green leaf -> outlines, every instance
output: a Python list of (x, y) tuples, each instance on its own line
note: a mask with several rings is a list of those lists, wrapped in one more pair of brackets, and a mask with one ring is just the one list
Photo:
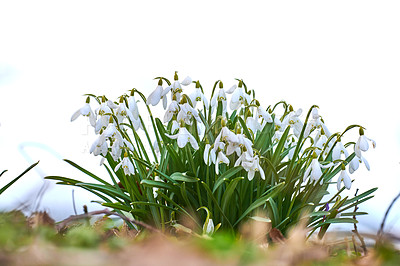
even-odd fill
[(98, 177), (92, 173), (75, 163), (67, 159), (65, 159), (63, 160), (79, 170), (91, 177), (98, 181), (99, 182), (104, 184), (105, 185), (111, 186), (111, 184), (110, 184), (104, 180)]
[(118, 203), (110, 203), (104, 202), (106, 203), (101, 203), (102, 206), (109, 207), (114, 209), (121, 210), (128, 212), (129, 212), (133, 209), (129, 206), (128, 206)]
[(160, 188), (165, 189), (171, 192), (178, 192), (178, 189), (174, 186), (168, 183), (166, 183), (161, 181), (157, 181), (145, 179), (141, 181), (141, 183), (142, 185), (151, 187), (151, 188), (155, 187), (156, 188)]
[(105, 194), (116, 199), (122, 199), (129, 202), (130, 201), (130, 197), (124, 193), (122, 193), (112, 186), (107, 186), (99, 184), (87, 183), (76, 183), (76, 186), (78, 186), (91, 189), (94, 190), (96, 190)]
[(170, 175), (170, 178), (176, 181), (189, 182), (198, 182), (199, 180), (200, 179), (195, 177), (189, 176), (185, 173), (183, 173), (177, 172)]
[[(3, 187), (0, 190), (0, 194), (1, 194), (13, 184), (17, 181), (24, 175), (39, 163), (39, 161), (35, 163), (28, 167), (28, 168), (15, 178)], [(0, 176), (5, 172), (8, 170), (4, 170), (1, 174)]]
[(260, 222), (270, 223), (272, 221), (268, 218), (267, 218), (256, 216), (251, 216), (253, 217), (249, 217), (249, 218), (254, 220)]
[(239, 181), (240, 181), (244, 179), (244, 177), (237, 177), (230, 182), (222, 196), (222, 209), (225, 213), (226, 212), (228, 204), (231, 202), (232, 202), (232, 196), (237, 185)]
[(266, 194), (264, 195), (253, 202), (243, 213), (235, 223), (234, 226), (235, 226), (245, 217), (251, 212), (255, 210), (257, 208), (261, 206), (266, 203), (268, 199), (273, 197), (281, 191), (284, 187), (285, 182), (282, 182), (272, 187), (267, 191), (263, 194)]
[(231, 177), (236, 174), (244, 168), (241, 166), (237, 166), (232, 168), (231, 168), (223, 173), (216, 181), (213, 188), (213, 194), (217, 189), (224, 181), (229, 179)]

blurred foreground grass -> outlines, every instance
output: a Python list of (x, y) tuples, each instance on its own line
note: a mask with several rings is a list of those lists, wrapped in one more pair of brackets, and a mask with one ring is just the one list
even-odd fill
[(182, 230), (177, 230), (168, 235), (143, 231), (138, 232), (105, 216), (91, 224), (86, 220), (74, 221), (58, 231), (53, 220), (45, 213), (39, 213), (27, 218), (20, 212), (0, 213), (0, 265), (399, 265), (400, 259), (400, 252), (388, 241), (383, 241), (368, 248), (367, 254), (360, 254), (361, 250), (352, 236), (331, 236), (319, 242), (313, 239), (305, 240), (306, 230), (300, 226), (292, 230), (287, 239), (279, 236), (279, 232), (274, 232), (262, 223), (256, 222), (247, 225), (242, 228), (240, 235), (234, 236), (221, 231), (212, 237), (194, 236)]

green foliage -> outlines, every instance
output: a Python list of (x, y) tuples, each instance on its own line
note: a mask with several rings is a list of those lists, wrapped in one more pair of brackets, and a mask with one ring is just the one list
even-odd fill
[[(95, 183), (89, 183), (61, 176), (48, 176), (47, 179), (57, 180), (59, 184), (81, 187), (100, 197), (104, 206), (110, 207), (122, 214), (128, 212), (136, 219), (155, 226), (162, 230), (188, 219), (195, 225), (195, 231), (201, 233), (210, 220), (221, 225), (221, 229), (233, 232), (257, 210), (263, 212), (271, 222), (271, 226), (278, 229), (284, 234), (302, 219), (307, 219), (307, 224), (313, 233), (317, 229), (321, 238), (332, 223), (357, 223), (348, 209), (373, 197), (374, 188), (352, 198), (340, 196), (346, 187), (340, 188), (342, 181), (348, 189), (352, 182), (345, 169), (356, 171), (360, 162), (369, 166), (361, 154), (368, 149), (361, 125), (351, 125), (342, 132), (330, 133), (314, 105), (310, 108), (303, 122), (300, 118), (301, 110), (295, 112), (292, 106), (283, 101), (264, 109), (255, 97), (255, 92), (251, 90), (240, 79), (238, 87), (225, 91), (221, 81), (215, 82), (209, 102), (205, 100), (201, 84), (197, 80), (194, 96), (183, 93), (181, 85), (190, 85), (191, 80), (178, 81), (176, 72), (173, 83), (163, 77), (158, 77), (159, 85), (147, 99), (139, 90), (132, 89), (129, 95), (121, 95), (118, 102), (106, 101), (106, 97), (87, 94), (89, 99), (94, 98), (100, 105), (94, 113), (88, 103), (74, 115), (73, 120), (80, 114), (89, 117), (98, 137), (91, 150), (94, 155), (102, 155), (109, 177), (98, 177), (76, 163), (66, 160), (71, 165), (94, 179)], [(166, 99), (167, 93), (171, 93), (172, 101), (164, 116), (164, 123), (152, 113), (150, 106)], [(360, 141), (342, 144), (345, 133), (354, 128), (360, 128)], [(332, 179), (340, 173), (337, 192), (330, 198)], [(229, 115), (226, 93), (233, 93), (229, 107), (234, 109)], [(148, 114), (138, 111), (138, 104), (144, 104)], [(354, 146), (354, 153), (348, 154), (348, 146)], [(167, 81), (168, 87), (159, 89), (163, 81)], [(198, 100), (203, 109), (194, 109)], [(208, 212), (195, 212), (204, 207)], [(150, 121), (151, 125), (147, 125), (142, 121)], [(279, 106), (283, 107), (281, 112), (277, 111)]]

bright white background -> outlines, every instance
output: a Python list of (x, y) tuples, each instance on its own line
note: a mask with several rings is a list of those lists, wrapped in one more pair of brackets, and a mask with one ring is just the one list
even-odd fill
[[(0, 185), (19, 174), (34, 161), (41, 160), (38, 168), (25, 176), (0, 198), (0, 208), (7, 209), (25, 206), (27, 210), (46, 210), (59, 221), (73, 213), (71, 188), (50, 185), (43, 197), (38, 197), (43, 175), (83, 176), (59, 159), (64, 158), (72, 159), (95, 173), (104, 174), (104, 170), (98, 166), (98, 159), (88, 154), (87, 150), (90, 143), (85, 119), (81, 118), (71, 124), (70, 117), (84, 102), (83, 93), (104, 94), (113, 99), (135, 86), (147, 95), (156, 87), (153, 77), (162, 76), (172, 79), (176, 69), (182, 78), (189, 74), (194, 80), (200, 80), (207, 90), (220, 78), (227, 86), (234, 84), (234, 78), (242, 78), (251, 89), (255, 90), (264, 107), (284, 99), (295, 107), (306, 111), (313, 104), (319, 105), (321, 114), (332, 132), (341, 131), (350, 124), (360, 124), (366, 128), (366, 135), (377, 142), (377, 148), (366, 153), (372, 171), (366, 171), (364, 167), (354, 175), (353, 190), (359, 187), (363, 191), (379, 185), (376, 197), (363, 206), (362, 210), (371, 212), (370, 216), (360, 220), (364, 230), (377, 230), (388, 204), (400, 191), (400, 165), (398, 99), (400, 63), (400, 5), (398, 1), (232, 1), (83, 1), (0, 1), (0, 170), (10, 170), (0, 179)], [(88, 204), (93, 197), (75, 189), (76, 205), (80, 213), (82, 204)], [(397, 203), (390, 214), (387, 229), (399, 228), (399, 214)], [(24, 157), (20, 145), (28, 155)], [(37, 197), (43, 200), (37, 204)], [(91, 209), (100, 207), (89, 205)]]

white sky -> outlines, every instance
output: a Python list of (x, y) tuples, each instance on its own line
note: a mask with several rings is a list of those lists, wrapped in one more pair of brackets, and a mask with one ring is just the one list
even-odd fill
[[(20, 144), (28, 142), (44, 144), (63, 157), (79, 162), (93, 172), (102, 173), (103, 169), (97, 166), (98, 159), (86, 154), (84, 145), (89, 145), (84, 118), (70, 124), (70, 117), (84, 102), (83, 93), (104, 94), (113, 99), (135, 86), (147, 95), (156, 87), (153, 77), (162, 76), (172, 79), (175, 70), (179, 71), (180, 77), (190, 76), (209, 88), (219, 78), (227, 85), (234, 84), (234, 78), (243, 78), (248, 86), (255, 90), (264, 107), (283, 99), (295, 107), (307, 110), (313, 104), (320, 105), (320, 111), (332, 132), (341, 131), (350, 124), (360, 124), (367, 128), (366, 135), (377, 141), (377, 148), (365, 154), (371, 165), (371, 171), (362, 170), (356, 173), (353, 187), (363, 190), (379, 185), (376, 197), (365, 204), (364, 209), (373, 213), (365, 223), (376, 228), (392, 198), (400, 191), (400, 171), (398, 100), (400, 61), (400, 3), (395, 1), (196, 1), (80, 1), (0, 1), (0, 170), (9, 169), (4, 182), (22, 172), (29, 164), (19, 151)], [(35, 196), (40, 178), (37, 172), (31, 172), (12, 189), (0, 197), (0, 206), (8, 206), (30, 202)], [(43, 198), (42, 207), (59, 219), (64, 218), (72, 212), (70, 188), (52, 186), (48, 195)], [(35, 161), (40, 160), (40, 170), (47, 175), (80, 175), (55, 157), (32, 146), (24, 148)], [(76, 191), (78, 212), (82, 204), (89, 201), (82, 192)], [(390, 227), (399, 221), (400, 213), (392, 210)]]

